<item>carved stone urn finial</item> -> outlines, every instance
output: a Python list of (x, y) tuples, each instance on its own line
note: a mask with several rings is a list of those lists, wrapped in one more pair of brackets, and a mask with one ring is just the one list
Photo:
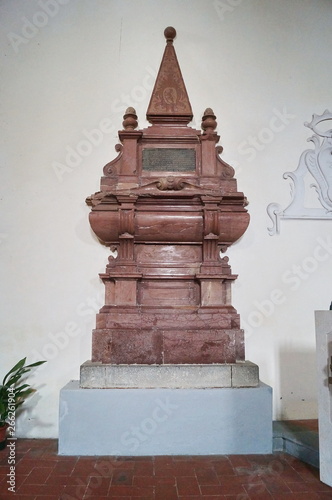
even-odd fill
[(132, 107), (128, 107), (126, 111), (124, 117), (123, 115), (124, 120), (122, 124), (125, 130), (134, 130), (138, 125), (137, 117), (135, 109)]
[(204, 131), (205, 134), (209, 134), (214, 133), (215, 130), (217, 126), (216, 117), (214, 114), (213, 110), (211, 108), (207, 108), (204, 112), (204, 114), (202, 118), (202, 121), (201, 126)]
[(171, 27), (167, 27), (164, 31), (164, 35), (167, 41), (167, 43), (173, 43), (173, 40), (176, 36), (176, 32), (175, 28)]

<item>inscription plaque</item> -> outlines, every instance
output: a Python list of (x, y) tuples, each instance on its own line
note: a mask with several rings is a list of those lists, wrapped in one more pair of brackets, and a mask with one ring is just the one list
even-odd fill
[(194, 149), (182, 148), (143, 148), (143, 170), (148, 171), (157, 171), (178, 172), (195, 171), (196, 167), (196, 153)]

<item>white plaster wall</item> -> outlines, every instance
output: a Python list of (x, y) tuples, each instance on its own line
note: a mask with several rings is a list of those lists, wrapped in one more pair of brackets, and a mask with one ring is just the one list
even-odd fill
[[(328, 0), (205, 0), (29, 0), (3, 0), (0, 4), (1, 50), (1, 223), (0, 227), (2, 334), (0, 376), (21, 357), (49, 360), (30, 380), (38, 390), (17, 420), (17, 435), (31, 437), (57, 437), (59, 390), (71, 379), (79, 379), (79, 364), (90, 358), (91, 334), (97, 309), (102, 305), (103, 286), (98, 277), (107, 262), (108, 250), (98, 243), (89, 228), (85, 197), (98, 190), (102, 167), (116, 155), (114, 148), (125, 108), (134, 105), (142, 128), (154, 80), (164, 48), (163, 28), (172, 24), (178, 31), (175, 46), (195, 116), (194, 126), (198, 127), (205, 107), (214, 108), (224, 151), (222, 158), (236, 167), (239, 190), (244, 191), (250, 202), (251, 225), (244, 236), (228, 252), (233, 271), (240, 276), (233, 290), (234, 304), (240, 312), (247, 336), (247, 358), (259, 365), (262, 380), (274, 388), (274, 418), (316, 418), (316, 402), (314, 309), (328, 309), (332, 297), (331, 282), (332, 254), (331, 221), (283, 221), (280, 235), (270, 237), (266, 228), (271, 225), (265, 206), (278, 201), (284, 208), (290, 199), (288, 182), (282, 179), (283, 173), (294, 169), (311, 133), (302, 124), (331, 106), (332, 52), (332, 3)], [(249, 144), (265, 128), (270, 128), (272, 116), (283, 115), (271, 140), (255, 148)]]

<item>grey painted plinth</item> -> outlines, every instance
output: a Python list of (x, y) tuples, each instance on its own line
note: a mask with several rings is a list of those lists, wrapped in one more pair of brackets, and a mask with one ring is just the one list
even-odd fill
[(321, 481), (332, 487), (332, 383), (329, 384), (329, 379), (330, 371), (329, 367), (332, 354), (332, 311), (315, 311), (316, 343), (317, 376), (318, 388), (319, 435), (320, 474)]
[(59, 455), (97, 455), (128, 456), (179, 455), (250, 454), (266, 454), (272, 452), (272, 388), (262, 383), (254, 388), (184, 389), (80, 389), (78, 381), (71, 381), (60, 391)]
[(104, 364), (96, 362), (87, 361), (81, 366), (80, 375), (80, 387), (85, 388), (210, 388), (233, 387), (257, 387), (259, 383), (259, 369), (257, 365), (248, 361), (231, 364), (219, 364), (205, 365), (201, 364), (189, 365), (120, 365)]

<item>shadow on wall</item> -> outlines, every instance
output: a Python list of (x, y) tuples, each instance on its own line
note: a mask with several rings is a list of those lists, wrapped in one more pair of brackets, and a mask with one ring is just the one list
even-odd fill
[(316, 350), (298, 351), (281, 349), (279, 353), (279, 392), (281, 412), (279, 419), (283, 420), (302, 419), (316, 419), (318, 414), (317, 405), (317, 386), (316, 363)]

